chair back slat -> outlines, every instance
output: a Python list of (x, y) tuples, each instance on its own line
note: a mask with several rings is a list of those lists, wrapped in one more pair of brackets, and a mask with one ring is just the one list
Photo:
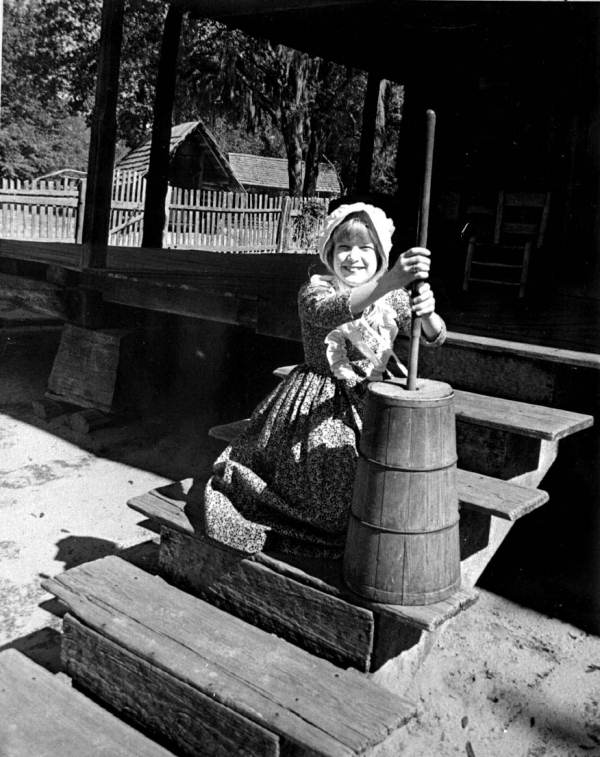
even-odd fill
[[(471, 281), (519, 286), (519, 297), (523, 297), (526, 284), (530, 258), (533, 249), (542, 247), (548, 222), (551, 193), (547, 192), (520, 192), (501, 190), (497, 193), (495, 215), (492, 206), (492, 198), (488, 197), (488, 204), (473, 202), (467, 206), (468, 227), (472, 225), (474, 233), (470, 233), (463, 280), (463, 291), (467, 291)], [(520, 272), (519, 281), (508, 275), (508, 279), (491, 278), (484, 272), (492, 269), (508, 271), (514, 269)], [(493, 243), (491, 246), (489, 229), (493, 218)], [(521, 262), (514, 262), (514, 258), (520, 252)]]

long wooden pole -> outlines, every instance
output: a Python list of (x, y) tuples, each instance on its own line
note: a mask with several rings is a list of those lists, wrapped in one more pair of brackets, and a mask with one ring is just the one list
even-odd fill
[(171, 4), (166, 15), (161, 45), (153, 113), (153, 122), (148, 173), (144, 209), (144, 225), (142, 247), (162, 248), (165, 225), (168, 221), (168, 211), (166, 207), (170, 154), (171, 125), (177, 74), (177, 60), (180, 42), (183, 14), (182, 7)]
[[(424, 170), (419, 217), (418, 222), (417, 245), (421, 247), (426, 247), (427, 243), (433, 157), (436, 116), (435, 111), (428, 109), (426, 113), (426, 137)], [(421, 319), (413, 314), (411, 325), (411, 331), (408, 368), (407, 388), (410, 392), (416, 389), (419, 349), (421, 330)], [(419, 281), (414, 281), (411, 287), (412, 296), (417, 295), (419, 288)]]
[(113, 171), (116, 137), (116, 114), (123, 24), (124, 0), (103, 0), (94, 112), (91, 127), (83, 229), (82, 268), (104, 268), (106, 264), (106, 255), (109, 233)]

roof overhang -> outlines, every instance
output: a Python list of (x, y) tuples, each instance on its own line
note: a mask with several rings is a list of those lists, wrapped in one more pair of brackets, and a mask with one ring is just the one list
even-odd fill
[(262, 37), (346, 65), (376, 72), (387, 78), (406, 83), (412, 78), (438, 80), (463, 72), (467, 75), (476, 67), (489, 66), (514, 72), (517, 77), (524, 64), (518, 59), (524, 54), (527, 65), (543, 55), (544, 48), (555, 53), (557, 38), (567, 47), (569, 39), (576, 48), (578, 33), (569, 31), (571, 19), (594, 12), (595, 3), (582, 3), (553, 0), (542, 2), (534, 0), (321, 0), (182, 0), (174, 0), (196, 17), (214, 19), (258, 37)]

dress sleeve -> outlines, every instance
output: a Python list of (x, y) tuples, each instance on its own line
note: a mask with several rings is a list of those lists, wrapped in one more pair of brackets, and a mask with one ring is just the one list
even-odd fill
[[(399, 330), (399, 334), (403, 334), (409, 337), (411, 332), (411, 320), (410, 300), (408, 292), (403, 289), (391, 291), (386, 297), (387, 301), (394, 309)], [(438, 335), (433, 339), (428, 339), (422, 329), (420, 342), (427, 346), (439, 346), (446, 340), (446, 325), (442, 319), (442, 326)]]
[(326, 328), (332, 329), (357, 318), (351, 312), (349, 304), (350, 291), (339, 292), (324, 281), (316, 284), (310, 283), (306, 284), (300, 289), (298, 297), (298, 307), (301, 320)]

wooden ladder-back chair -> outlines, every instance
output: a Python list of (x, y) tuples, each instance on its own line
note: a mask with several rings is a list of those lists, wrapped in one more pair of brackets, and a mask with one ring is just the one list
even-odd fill
[(519, 298), (524, 296), (532, 250), (542, 247), (547, 225), (550, 200), (550, 192), (510, 192), (502, 190), (498, 193), (493, 236), (492, 241), (479, 239), (476, 235), (469, 237), (462, 290), (467, 292), (470, 282), (479, 282), (518, 287)]

